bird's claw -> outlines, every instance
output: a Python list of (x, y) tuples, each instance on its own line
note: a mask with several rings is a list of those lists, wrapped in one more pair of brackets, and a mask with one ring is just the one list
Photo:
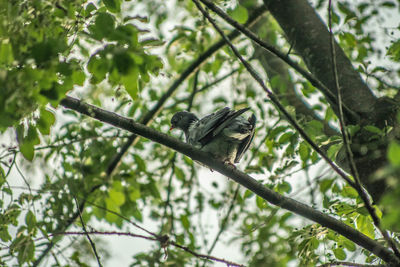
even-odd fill
[(236, 167), (232, 162), (228, 161), (224, 161), (224, 164), (230, 166), (234, 169), (236, 169)]

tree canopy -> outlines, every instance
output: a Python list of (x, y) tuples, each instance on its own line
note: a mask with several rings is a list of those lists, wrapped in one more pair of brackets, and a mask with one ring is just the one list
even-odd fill
[[(124, 266), (213, 266), (219, 264), (234, 266), (360, 266), (364, 264), (400, 266), (399, 238), (400, 168), (400, 77), (399, 1), (268, 0), (212, 1), (208, 0), (84, 1), (51, 1), (47, 0), (17, 1), (0, 0), (0, 183), (1, 191), (0, 236), (1, 242), (0, 265), (53, 266), (106, 266), (117, 261), (111, 250), (129, 254)], [(183, 136), (168, 131), (172, 115), (179, 110), (190, 110), (201, 117), (226, 106), (236, 109), (249, 107), (257, 117), (257, 129), (252, 145), (236, 168), (213, 159), (210, 155), (183, 142)], [(130, 240), (131, 248), (125, 248), (117, 242), (125, 236)], [(110, 236), (118, 237), (117, 241), (108, 241)], [(137, 246), (138, 239), (148, 246)]]

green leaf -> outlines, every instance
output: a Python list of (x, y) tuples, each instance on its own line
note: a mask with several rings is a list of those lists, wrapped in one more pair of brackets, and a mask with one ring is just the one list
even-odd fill
[(360, 129), (360, 125), (347, 125), (346, 128), (347, 132), (351, 135), (349, 136), (354, 136)]
[(321, 192), (325, 193), (331, 186), (334, 180), (335, 179), (326, 179), (324, 180), (323, 180), (319, 183), (320, 189)]
[(134, 218), (141, 222), (143, 221), (143, 217), (141, 212), (140, 211), (136, 206), (133, 211), (133, 214)]
[(256, 196), (256, 203), (257, 207), (261, 210), (265, 208), (266, 204), (264, 199), (258, 196)]
[(310, 152), (309, 146), (304, 142), (301, 142), (299, 146), (299, 151), (300, 157), (303, 162), (306, 162), (308, 160)]
[(254, 195), (254, 193), (252, 191), (248, 190), (247, 190), (244, 192), (243, 199), (251, 198), (250, 197)]
[(400, 40), (395, 41), (390, 47), (387, 52), (387, 54), (392, 60), (396, 61), (400, 61)]
[(25, 143), (27, 142), (20, 144), (19, 147), (20, 151), (26, 160), (27, 159), (28, 161), (32, 161), (34, 157), (34, 145), (31, 143)]
[(364, 126), (364, 129), (372, 133), (375, 133), (380, 135), (383, 134), (383, 131), (380, 129), (376, 127), (371, 125), (366, 125), (368, 126)]
[(374, 226), (372, 222), (369, 218), (368, 216), (359, 215), (356, 220), (357, 228), (359, 231), (363, 233), (369, 237), (373, 239), (375, 238)]
[(133, 100), (137, 99), (138, 95), (138, 85), (139, 71), (137, 67), (134, 67), (130, 72), (128, 75), (125, 75), (121, 77), (121, 81), (124, 86), (126, 90)]
[(190, 227), (190, 222), (187, 216), (188, 215), (181, 215), (180, 219), (183, 227), (184, 227), (184, 229), (188, 231)]
[(158, 189), (158, 188), (157, 184), (153, 181), (148, 184), (148, 188), (151, 194), (154, 198), (159, 199), (161, 198), (160, 193)]
[(72, 79), (74, 84), (81, 86), (83, 86), (84, 83), (86, 79), (86, 75), (85, 74), (82, 70), (78, 69), (80, 70), (75, 70), (72, 74)]
[(6, 175), (4, 170), (0, 164), (0, 186), (2, 186), (6, 181)]
[[(111, 199), (111, 197), (105, 199), (106, 207), (109, 210), (118, 213), (120, 213), (120, 209), (118, 205), (116, 205), (115, 201)], [(107, 212), (106, 215), (106, 220), (109, 222), (113, 223), (117, 222), (119, 218), (116, 214), (109, 212)]]
[(93, 3), (89, 3), (86, 7), (85, 12), (85, 17), (87, 17), (91, 15), (91, 12), (97, 9), (95, 5)]
[(333, 249), (333, 252), (335, 256), (338, 260), (344, 260), (346, 259), (346, 255), (345, 251), (341, 248), (335, 248), (337, 249)]
[(26, 215), (25, 217), (25, 221), (28, 228), (29, 233), (33, 232), (32, 231), (36, 226), (36, 218), (32, 211), (30, 210), (29, 210)]
[(323, 133), (323, 127), (324, 127), (322, 123), (321, 122), (316, 120), (313, 120), (306, 123), (306, 129), (307, 133), (308, 133), (312, 136), (317, 136)]
[(115, 24), (115, 18), (111, 14), (103, 12), (100, 12), (96, 17), (95, 22), (95, 26), (96, 32), (100, 34), (100, 39), (104, 37), (108, 37), (109, 36), (113, 33)]
[(400, 145), (398, 142), (392, 141), (389, 146), (387, 154), (387, 156), (392, 165), (396, 166), (400, 166)]
[(287, 132), (283, 134), (282, 134), (279, 139), (278, 141), (280, 144), (284, 144), (288, 142), (293, 135), (293, 133), (291, 132)]
[(133, 59), (133, 53), (132, 55), (125, 50), (121, 50), (123, 51), (116, 51), (113, 58), (114, 64), (114, 65), (120, 74), (125, 75), (129, 75), (129, 73), (134, 66), (135, 66), (135, 62)]
[(319, 244), (319, 240), (317, 238), (313, 237), (312, 239), (311, 237), (309, 244), (310, 244), (310, 248), (314, 250), (318, 248)]
[(32, 161), (34, 157), (34, 146), (40, 143), (40, 140), (37, 133), (37, 129), (33, 125), (29, 125), (28, 132), (26, 136), (24, 134), (24, 129), (23, 125), (21, 125), (17, 127), (17, 139), (19, 144), (19, 148), (21, 153), (27, 160)]
[(134, 154), (134, 159), (137, 165), (139, 170), (145, 172), (146, 170), (146, 165), (145, 161), (139, 156), (140, 155)]
[(111, 37), (112, 40), (120, 41), (121, 43), (125, 43), (130, 45), (132, 47), (136, 47), (138, 44), (138, 29), (133, 25), (130, 24), (126, 25), (121, 25), (116, 28)]
[[(379, 204), (386, 209), (385, 210), (385, 216), (382, 217), (382, 227), (385, 229), (390, 229), (391, 231), (400, 232), (400, 227), (399, 223), (400, 219), (400, 210), (397, 203), (400, 203), (400, 187), (397, 186), (396, 189), (391, 192), (387, 192), (383, 197)], [(378, 214), (382, 214), (379, 210)]]
[(182, 169), (179, 168), (175, 166), (175, 167), (174, 171), (177, 178), (178, 179), (181, 181), (185, 181), (185, 175)]
[(135, 201), (141, 197), (141, 193), (140, 189), (135, 187), (131, 187), (130, 190), (129, 199), (134, 202)]
[(330, 159), (335, 159), (337, 154), (341, 148), (342, 146), (342, 144), (335, 144), (331, 146), (330, 146), (328, 150), (327, 154)]
[(0, 227), (0, 239), (4, 242), (10, 241), (12, 238), (8, 231), (8, 226), (6, 225), (2, 225), (2, 227)]
[(358, 193), (353, 187), (349, 186), (344, 186), (343, 190), (342, 191), (342, 195), (345, 197), (354, 198), (354, 199), (358, 197), (359, 195)]
[(100, 57), (97, 55), (93, 55), (90, 59), (87, 66), (89, 72), (93, 75), (95, 79), (94, 82), (92, 79), (92, 83), (98, 83), (102, 81), (106, 78), (106, 75), (109, 70), (109, 62), (107, 59)]
[(14, 246), (17, 248), (18, 255), (17, 257), (19, 264), (24, 265), (22, 264), (29, 261), (32, 259), (33, 259), (35, 249), (35, 245), (32, 239), (27, 236), (21, 236), (21, 238), (17, 241), (19, 241), (17, 245)]
[(283, 132), (289, 127), (285, 126), (279, 126), (274, 128), (273, 128), (270, 132), (268, 136), (271, 139), (275, 138), (278, 135), (282, 132)]
[(280, 193), (290, 193), (292, 188), (290, 184), (287, 182), (283, 181), (283, 182), (278, 184), (277, 187), (277, 191)]
[(329, 197), (324, 196), (323, 200), (323, 204), (322, 202), (324, 208), (327, 209), (331, 208), (330, 207), (330, 202), (328, 198)]
[(40, 132), (44, 135), (49, 135), (51, 126), (55, 123), (55, 118), (54, 114), (50, 111), (45, 109), (46, 108), (41, 108), (40, 111), (40, 116), (37, 122), (37, 127)]
[(231, 10), (228, 11), (228, 13), (233, 19), (242, 24), (246, 22), (248, 18), (248, 12), (246, 8), (240, 5), (237, 5), (235, 9)]
[(14, 60), (13, 51), (12, 46), (8, 39), (4, 40), (3, 40), (0, 45), (0, 64), (8, 65), (12, 63)]
[(117, 191), (113, 189), (110, 189), (109, 194), (110, 199), (113, 201), (116, 206), (122, 206), (125, 202), (125, 195), (121, 192)]
[(349, 251), (353, 252), (356, 250), (356, 246), (355, 243), (347, 239), (344, 239), (342, 243), (345, 248)]
[(115, 13), (120, 12), (121, 2), (120, 0), (103, 0), (104, 5), (106, 6), (109, 11)]

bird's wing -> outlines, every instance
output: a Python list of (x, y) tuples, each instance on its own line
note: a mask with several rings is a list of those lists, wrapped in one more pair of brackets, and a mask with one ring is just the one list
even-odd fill
[(252, 127), (252, 129), (249, 135), (244, 139), (243, 139), (238, 148), (234, 162), (237, 163), (238, 163), (243, 155), (248, 149), (254, 137), (255, 131), (256, 118), (254, 114), (253, 113), (251, 117), (249, 117), (248, 121)]
[(242, 109), (237, 111), (231, 110), (228, 106), (222, 109), (201, 119), (201, 120), (192, 126), (190, 133), (193, 142), (199, 143), (203, 146), (208, 143), (225, 128), (236, 118), (249, 109), (249, 108)]
[(237, 111), (231, 110), (231, 112), (225, 116), (225, 117), (215, 129), (212, 136), (216, 136), (217, 135), (228, 126), (232, 123), (233, 123), (235, 119), (245, 112), (249, 110), (251, 108), (244, 108)]
[(205, 145), (202, 140), (205, 136), (209, 135), (219, 124), (230, 112), (232, 112), (229, 107), (225, 107), (225, 108), (213, 113), (206, 116), (192, 125), (189, 129), (188, 134), (190, 143), (194, 144), (201, 143), (201, 145)]

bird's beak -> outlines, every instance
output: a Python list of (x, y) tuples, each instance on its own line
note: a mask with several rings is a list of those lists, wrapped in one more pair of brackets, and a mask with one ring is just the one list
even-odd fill
[(171, 126), (169, 130), (170, 131), (174, 129), (176, 127), (172, 126)]

